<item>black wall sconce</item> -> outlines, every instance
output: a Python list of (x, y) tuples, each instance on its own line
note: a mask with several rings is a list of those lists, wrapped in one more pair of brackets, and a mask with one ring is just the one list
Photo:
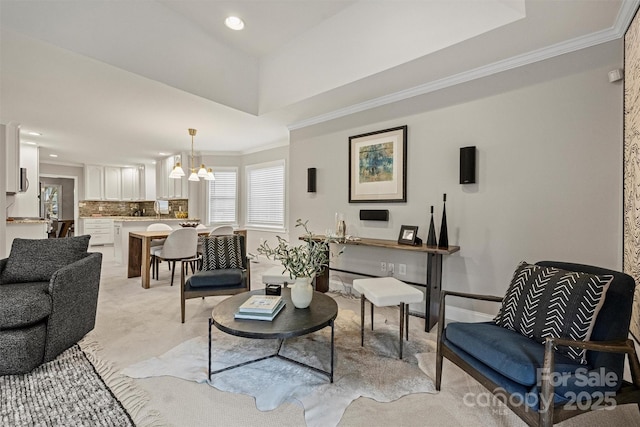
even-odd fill
[(308, 168), (307, 171), (307, 192), (314, 193), (316, 192), (316, 168)]

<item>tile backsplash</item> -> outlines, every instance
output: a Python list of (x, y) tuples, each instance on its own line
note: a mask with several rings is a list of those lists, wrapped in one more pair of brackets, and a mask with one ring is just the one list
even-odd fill
[[(155, 217), (154, 205), (154, 201), (79, 201), (79, 215), (82, 217), (88, 217), (93, 215), (112, 216), (144, 216)], [(174, 212), (179, 211), (188, 211), (188, 199), (174, 199), (169, 201), (170, 215), (162, 215), (162, 217), (174, 217)], [(138, 215), (134, 214), (138, 211)]]

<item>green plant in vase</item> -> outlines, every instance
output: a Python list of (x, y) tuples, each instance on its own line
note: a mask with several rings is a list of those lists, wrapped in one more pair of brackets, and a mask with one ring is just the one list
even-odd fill
[(313, 293), (312, 280), (326, 268), (328, 268), (330, 257), (341, 255), (345, 248), (341, 248), (337, 254), (331, 254), (330, 243), (339, 243), (329, 237), (320, 238), (312, 233), (308, 227), (308, 221), (296, 220), (296, 227), (304, 227), (305, 233), (299, 245), (294, 245), (277, 235), (278, 244), (272, 248), (265, 240), (258, 248), (257, 252), (272, 260), (280, 262), (291, 278), (296, 280), (291, 293), (294, 305), (299, 308), (306, 308), (310, 304)]

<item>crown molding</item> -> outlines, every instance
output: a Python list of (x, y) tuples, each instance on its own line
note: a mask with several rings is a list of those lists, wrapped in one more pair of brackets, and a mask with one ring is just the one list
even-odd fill
[(623, 37), (640, 4), (640, 0), (623, 1), (613, 27), (552, 45), (473, 69), (420, 85), (390, 94), (379, 97), (293, 123), (287, 126), (290, 131), (303, 128), (354, 114), (436, 91), (530, 64), (614, 40)]

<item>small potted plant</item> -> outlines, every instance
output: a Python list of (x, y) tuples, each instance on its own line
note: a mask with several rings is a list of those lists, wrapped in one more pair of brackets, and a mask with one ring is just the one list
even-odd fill
[[(310, 282), (328, 266), (330, 257), (330, 243), (335, 242), (328, 235), (321, 238), (312, 234), (307, 225), (308, 221), (296, 220), (296, 227), (303, 227), (305, 231), (301, 245), (293, 245), (278, 235), (278, 244), (273, 248), (265, 241), (258, 247), (257, 252), (275, 261), (279, 261), (295, 282), (291, 289), (291, 296), (293, 304), (298, 308), (305, 308), (310, 305), (313, 294), (313, 287)], [(343, 252), (345, 248), (341, 248), (336, 256)]]

